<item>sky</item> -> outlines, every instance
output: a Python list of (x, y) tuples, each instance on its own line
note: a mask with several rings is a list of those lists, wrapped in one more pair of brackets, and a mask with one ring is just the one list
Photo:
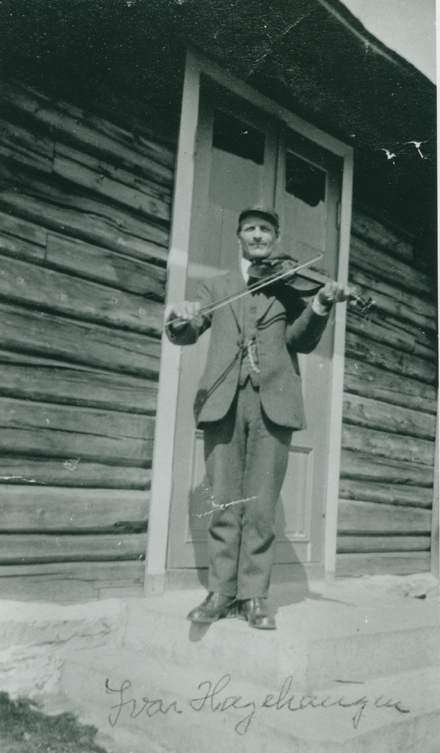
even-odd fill
[(369, 32), (416, 67), (433, 82), (436, 83), (436, 26), (435, 22), (436, 0), (342, 0), (343, 4), (353, 13)]

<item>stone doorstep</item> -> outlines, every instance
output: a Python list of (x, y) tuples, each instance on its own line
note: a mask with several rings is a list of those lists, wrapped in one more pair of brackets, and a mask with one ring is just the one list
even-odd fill
[[(329, 585), (322, 581), (310, 583), (307, 589), (287, 584), (283, 587), (272, 586), (268, 602), (277, 613), (278, 634), (283, 633), (286, 638), (292, 633), (316, 640), (326, 638), (330, 635), (347, 636), (360, 631), (366, 634), (409, 628), (439, 625), (438, 598), (438, 586), (429, 598), (411, 597), (380, 586), (381, 580), (359, 578), (336, 581)], [(185, 620), (187, 613), (207, 595), (204, 589), (166, 592), (158, 596), (150, 596), (144, 599), (126, 599), (128, 614), (126, 641), (142, 640), (143, 625), (149, 614), (156, 614)], [(404, 589), (405, 582), (394, 586)]]
[(13, 697), (23, 696), (39, 699), (49, 694), (56, 693), (60, 681), (63, 652), (66, 648), (75, 649), (86, 649), (107, 645), (121, 645), (126, 627), (126, 604), (120, 600), (114, 599), (104, 602), (63, 606), (50, 603), (0, 601), (0, 689), (8, 693)]
[[(293, 691), (288, 678), (278, 686), (261, 687), (239, 681), (229, 675), (227, 666), (215, 674), (188, 669), (156, 660), (134, 651), (123, 650), (117, 654), (108, 648), (93, 651), (71, 652), (65, 663), (62, 680), (62, 691), (70, 700), (71, 708), (79, 713), (82, 721), (93, 721), (103, 735), (120, 743), (125, 739), (132, 746), (124, 753), (145, 753), (158, 750), (180, 753), (204, 753), (208, 749), (214, 752), (263, 753), (274, 750), (278, 753), (395, 753), (437, 753), (440, 736), (440, 689), (438, 669), (418, 670), (351, 684), (334, 682), (327, 688), (309, 695)], [(318, 705), (326, 699), (337, 704), (327, 709)], [(218, 703), (221, 707), (214, 712), (209, 696), (203, 704), (203, 699), (210, 692), (214, 708)], [(106, 679), (112, 692), (105, 692)], [(342, 708), (342, 703), (354, 705)]]
[[(264, 685), (276, 685), (284, 676), (284, 666), (294, 666), (298, 687), (305, 688), (307, 676), (316, 690), (332, 680), (337, 670), (369, 668), (371, 674), (411, 669), (435, 662), (440, 652), (434, 647), (438, 622), (436, 598), (422, 600), (403, 597), (402, 593), (435, 594), (435, 580), (420, 580), (420, 576), (388, 578), (381, 577), (338, 580), (330, 584), (323, 582), (272, 587), (271, 599), (280, 606), (277, 617), (279, 628), (274, 634), (253, 630), (240, 620), (223, 620), (211, 626), (205, 634), (185, 620), (186, 612), (205, 597), (205, 590), (171, 592), (142, 599), (114, 599), (75, 605), (57, 605), (52, 603), (0, 601), (0, 687), (15, 696), (42, 697), (56, 691), (62, 665), (63, 652), (67, 649), (86, 649), (105, 645), (122, 646), (125, 637), (126, 645), (162, 656), (179, 664), (196, 661), (216, 669), (226, 663), (234, 668), (235, 674)], [(313, 644), (313, 651), (305, 652), (305, 646)]]
[(13, 649), (17, 650), (46, 645), (54, 647), (69, 646), (73, 648), (86, 648), (113, 642), (121, 642), (125, 631), (127, 610), (126, 603), (119, 599), (111, 599), (104, 601), (100, 601), (71, 605), (63, 605), (41, 602), (23, 602), (7, 600), (0, 600), (0, 651)]
[(193, 625), (185, 619), (188, 610), (202, 599), (204, 592), (181, 592), (129, 603), (125, 646), (182, 666), (201, 666), (216, 670), (224, 666), (233, 666), (235, 676), (265, 685), (281, 682), (287, 667), (295, 667), (295, 685), (300, 688), (324, 688), (336, 677), (364, 680), (373, 677), (429, 666), (440, 660), (440, 640), (437, 604), (435, 598), (428, 602), (405, 598), (390, 598), (388, 594), (361, 599), (358, 592), (352, 594), (333, 589), (325, 598), (317, 599), (315, 594), (299, 603), (280, 607), (277, 616), (278, 630), (269, 632), (252, 629), (242, 620), (225, 619), (208, 626)]

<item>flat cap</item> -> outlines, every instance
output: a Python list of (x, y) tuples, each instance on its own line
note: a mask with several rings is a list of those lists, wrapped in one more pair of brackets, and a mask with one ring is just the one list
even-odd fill
[(279, 217), (276, 211), (272, 208), (261, 205), (255, 205), (255, 206), (247, 208), (241, 211), (238, 219), (239, 229), (242, 222), (249, 216), (254, 215), (259, 216), (270, 222), (274, 227), (278, 234), (279, 228)]

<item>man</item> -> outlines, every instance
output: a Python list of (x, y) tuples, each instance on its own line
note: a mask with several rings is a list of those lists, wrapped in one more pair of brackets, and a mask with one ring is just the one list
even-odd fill
[(271, 209), (258, 206), (242, 211), (239, 216), (237, 233), (240, 252), (241, 271), (220, 274), (201, 284), (195, 300), (173, 305), (167, 321), (166, 331), (171, 341), (179, 345), (193, 344), (207, 327), (212, 327), (208, 357), (195, 402), (196, 424), (204, 430), (205, 465), (214, 503), (208, 535), (209, 571), (209, 593), (204, 602), (189, 613), (188, 618), (195, 622), (209, 623), (235, 613), (257, 629), (276, 629), (276, 624), (266, 605), (275, 545), (274, 519), (276, 506), (286, 471), (292, 432), (305, 427), (304, 413), (297, 353), (309, 353), (316, 347), (325, 328), (333, 302), (347, 299), (345, 288), (337, 283), (327, 283), (308, 306), (283, 283), (253, 292), (208, 314), (202, 314), (205, 306), (244, 288), (251, 262), (276, 257), (280, 231), (278, 215)]

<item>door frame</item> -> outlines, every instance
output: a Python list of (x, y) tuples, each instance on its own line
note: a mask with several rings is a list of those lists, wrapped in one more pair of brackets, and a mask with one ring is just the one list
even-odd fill
[[(195, 172), (195, 157), (201, 78), (205, 76), (277, 119), (291, 129), (341, 158), (342, 162), (342, 179), (338, 274), (338, 282), (347, 283), (350, 239), (353, 163), (353, 148), (305, 121), (226, 72), (218, 65), (194, 50), (188, 49), (185, 70), (175, 178), (169, 254), (168, 258), (166, 303), (183, 300), (188, 266), (191, 212)], [(146, 562), (145, 593), (163, 592), (165, 581), (169, 522), (172, 492), (173, 453), (177, 411), (177, 399), (181, 348), (170, 343), (163, 333), (154, 444)], [(341, 446), (345, 338), (346, 306), (342, 304), (336, 307), (330, 407), (330, 437), (325, 517), (324, 565), (326, 574), (331, 577), (335, 570), (339, 477)]]

